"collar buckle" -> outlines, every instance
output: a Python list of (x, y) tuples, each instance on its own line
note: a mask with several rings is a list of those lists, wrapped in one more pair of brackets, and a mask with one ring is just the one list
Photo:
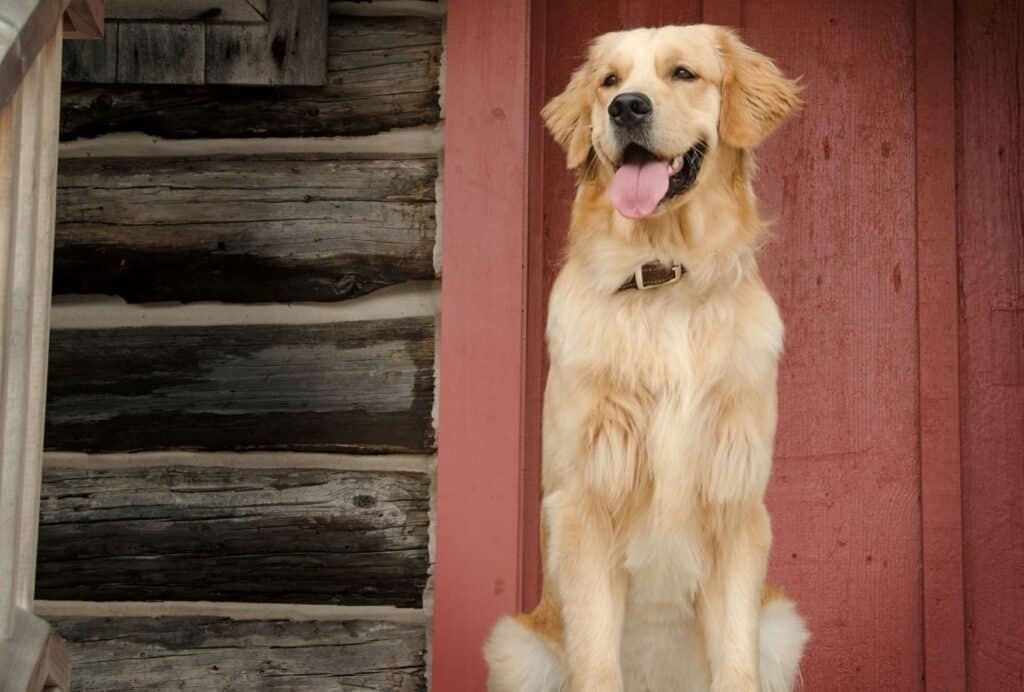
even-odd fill
[(637, 289), (642, 290), (647, 290), (659, 287), (673, 284), (681, 280), (683, 273), (681, 264), (674, 264), (670, 267), (672, 271), (672, 277), (664, 281), (657, 282), (649, 285), (644, 282), (643, 270), (645, 265), (638, 267), (634, 273), (634, 278)]

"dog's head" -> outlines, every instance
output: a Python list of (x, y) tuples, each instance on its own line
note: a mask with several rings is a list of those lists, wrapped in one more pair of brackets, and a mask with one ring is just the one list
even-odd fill
[(705, 25), (630, 30), (602, 35), (591, 44), (586, 62), (573, 75), (567, 88), (544, 107), (542, 114), (553, 137), (566, 151), (569, 168), (583, 168), (606, 183), (608, 198), (620, 213), (634, 220), (682, 206), (701, 181), (702, 164), (721, 145), (743, 150), (756, 148), (799, 104), (799, 85), (783, 76), (771, 60), (748, 47), (731, 30)]

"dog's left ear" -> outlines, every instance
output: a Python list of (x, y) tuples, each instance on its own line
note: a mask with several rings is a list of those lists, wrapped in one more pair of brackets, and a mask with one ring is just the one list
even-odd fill
[(586, 63), (574, 72), (565, 90), (545, 105), (541, 113), (547, 127), (555, 140), (566, 151), (567, 167), (572, 170), (580, 167), (587, 159), (591, 145), (591, 104), (587, 86), (591, 78), (590, 69)]
[(719, 123), (719, 136), (729, 145), (744, 149), (755, 149), (786, 119), (803, 105), (798, 95), (802, 89), (796, 81), (786, 78), (770, 59), (749, 47), (731, 30), (717, 29), (717, 47), (723, 63), (722, 102)]

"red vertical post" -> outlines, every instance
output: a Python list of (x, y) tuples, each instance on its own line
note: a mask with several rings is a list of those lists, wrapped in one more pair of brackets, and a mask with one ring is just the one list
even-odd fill
[(514, 612), (521, 602), (521, 536), (525, 345), (524, 312), (526, 303), (528, 126), (529, 0), (451, 0), (448, 5), (445, 98), (445, 165), (438, 478), (432, 688), (437, 692), (467, 692), (484, 689), (486, 673), (480, 650), (489, 629), (502, 614)]
[(924, 659), (926, 692), (961, 692), (966, 689), (961, 494), (958, 323), (955, 92), (955, 16), (953, 0), (917, 0), (915, 7), (915, 128), (916, 150), (916, 224), (918, 251), (919, 414), (921, 481)]

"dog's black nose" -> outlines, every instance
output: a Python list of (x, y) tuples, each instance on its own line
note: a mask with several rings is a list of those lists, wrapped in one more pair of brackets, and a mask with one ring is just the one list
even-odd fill
[(618, 94), (608, 106), (608, 113), (616, 125), (624, 127), (636, 127), (645, 123), (650, 120), (653, 108), (651, 101), (646, 95), (636, 92)]

